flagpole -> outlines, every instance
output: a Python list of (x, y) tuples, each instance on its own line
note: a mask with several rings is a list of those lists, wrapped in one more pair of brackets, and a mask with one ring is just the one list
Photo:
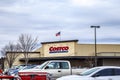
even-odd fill
[(60, 32), (60, 42), (61, 40), (61, 30)]

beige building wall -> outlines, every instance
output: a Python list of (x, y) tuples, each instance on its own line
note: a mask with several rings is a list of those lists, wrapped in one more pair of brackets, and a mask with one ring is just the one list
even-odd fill
[(76, 51), (76, 56), (94, 56), (94, 45), (90, 44), (77, 44)]
[(97, 50), (98, 54), (99, 52), (98, 56), (120, 56), (120, 44), (100, 44), (96, 47), (98, 47)]
[[(43, 53), (42, 53), (44, 57), (50, 57), (63, 56), (75, 56), (75, 52), (76, 42), (65, 42), (61, 43), (53, 43), (43, 44), (42, 47), (43, 47), (42, 50)], [(57, 53), (59, 52), (51, 53), (50, 54), (50, 49), (51, 47), (55, 48), (60, 47), (68, 47), (68, 49), (69, 47), (68, 52), (63, 52)]]
[[(95, 54), (95, 45), (93, 44), (80, 44), (76, 42), (65, 42), (61, 43), (55, 43), (43, 44), (41, 48), (40, 47), (41, 57), (56, 57), (59, 56), (57, 57), (62, 56), (94, 56)], [(100, 53), (96, 55), (101, 56), (109, 56), (112, 55), (110, 56), (116, 55), (114, 54), (115, 52), (119, 53), (120, 51), (120, 45), (118, 44), (97, 44), (97, 53)], [(68, 46), (69, 48), (68, 52), (66, 53), (49, 53), (49, 48), (53, 46), (54, 47), (59, 47)], [(120, 56), (120, 54), (115, 54), (117, 55), (115, 56)]]
[[(117, 53), (115, 52), (120, 53), (120, 45), (114, 44), (97, 44), (97, 53), (100, 53), (96, 55), (101, 56), (111, 56), (109, 55), (114, 56), (115, 54), (113, 53)], [(95, 52), (95, 45), (93, 44), (78, 44), (76, 48), (76, 56), (94, 56)], [(116, 56), (120, 56), (120, 54), (116, 54)]]
[[(16, 59), (14, 63), (14, 65), (25, 64), (25, 63), (18, 61), (22, 58), (24, 58), (24, 54), (22, 53), (20, 53), (20, 54)], [(29, 56), (29, 58), (35, 58), (33, 57), (38, 58), (40, 57), (40, 54), (38, 53), (30, 53)]]
[[(59, 56), (57, 57), (62, 56), (94, 56), (95, 54), (95, 45), (94, 44), (80, 44), (76, 42), (64, 42), (56, 43), (52, 42), (54, 43), (42, 44), (42, 47), (38, 49), (40, 51), (41, 57), (56, 57)], [(115, 56), (113, 55), (117, 56), (120, 56), (120, 45), (118, 44), (98, 44), (96, 45), (97, 47), (97, 55), (100, 56)], [(68, 46), (69, 48), (68, 52), (66, 53), (49, 53), (49, 48), (53, 46), (54, 47), (59, 47)]]
[[(39, 52), (39, 57), (44, 57), (44, 51), (43, 53), (44, 49), (42, 45), (41, 47), (35, 50), (34, 52)], [(38, 56), (37, 55), (37, 57), (38, 57)]]
[(100, 52), (120, 52), (120, 44), (98, 44), (97, 47), (98, 48), (97, 51)]

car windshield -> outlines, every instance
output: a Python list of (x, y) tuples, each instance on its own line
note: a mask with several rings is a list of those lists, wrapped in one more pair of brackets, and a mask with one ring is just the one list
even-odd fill
[(48, 62), (44, 62), (44, 63), (33, 68), (36, 69), (43, 69), (43, 68), (47, 63), (48, 65)]
[(90, 69), (80, 74), (82, 76), (86, 76), (91, 74), (101, 68), (93, 68), (91, 69)]
[(31, 69), (37, 66), (35, 65), (30, 65), (26, 66), (19, 70)]

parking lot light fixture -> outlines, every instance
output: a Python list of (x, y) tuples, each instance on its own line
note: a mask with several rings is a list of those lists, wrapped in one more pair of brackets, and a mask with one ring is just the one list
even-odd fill
[(101, 27), (99, 26), (91, 26), (91, 28), (94, 28), (94, 46), (95, 44), (94, 48), (95, 46), (94, 50), (95, 48), (94, 60), (94, 66), (97, 66), (97, 48), (96, 41), (97, 43), (96, 36), (96, 29)]

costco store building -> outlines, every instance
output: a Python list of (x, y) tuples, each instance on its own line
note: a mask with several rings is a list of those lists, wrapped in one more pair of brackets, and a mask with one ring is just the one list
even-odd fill
[[(42, 42), (42, 47), (41, 47), (34, 52), (35, 53), (30, 54), (31, 56), (29, 58), (29, 63), (32, 64), (40, 64), (45, 61), (50, 60), (69, 60), (71, 63), (73, 68), (74, 67), (90, 67), (94, 66), (95, 52), (95, 45), (93, 44), (80, 44), (79, 45), (78, 40), (68, 40), (64, 41), (60, 41), (46, 42)], [(96, 52), (97, 64), (98, 66), (109, 65), (111, 65), (120, 66), (120, 44), (97, 44), (97, 54)], [(21, 55), (17, 58), (18, 60), (13, 64), (23, 64), (25, 60), (23, 56)]]

